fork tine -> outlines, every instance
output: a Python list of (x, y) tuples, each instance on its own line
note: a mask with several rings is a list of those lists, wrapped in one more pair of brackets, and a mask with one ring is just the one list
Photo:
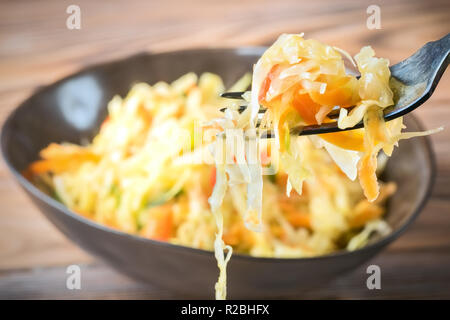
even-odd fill
[[(334, 109), (327, 115), (328, 118), (335, 119), (339, 117), (339, 115), (340, 109), (338, 108)], [(241, 113), (246, 110), (247, 106), (243, 105), (242, 105), (237, 109), (239, 113)], [(266, 109), (262, 109), (262, 107), (259, 111), (259, 114), (265, 113), (268, 110)], [(220, 109), (221, 112), (226, 112), (224, 111), (228, 108), (225, 107)], [(350, 111), (354, 108), (353, 106), (351, 107), (345, 108), (349, 111)]]
[(243, 99), (242, 96), (245, 93), (243, 92), (224, 92), (226, 93), (222, 93), (221, 96), (222, 98), (235, 99), (239, 99), (239, 100)]
[[(240, 113), (244, 112), (247, 108), (247, 106), (243, 105), (242, 105), (236, 110)], [(266, 112), (268, 110), (266, 109), (261, 108), (260, 110), (259, 108), (259, 113), (261, 114)], [(220, 109), (221, 112), (226, 112), (224, 111), (228, 108), (226, 107)]]

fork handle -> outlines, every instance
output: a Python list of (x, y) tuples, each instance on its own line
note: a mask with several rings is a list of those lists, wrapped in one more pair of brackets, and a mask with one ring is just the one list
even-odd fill
[(445, 70), (449, 64), (450, 46), (450, 33), (436, 41), (429, 42), (422, 47), (410, 57), (403, 61), (391, 67), (391, 75), (407, 85), (413, 85), (418, 83), (431, 81), (431, 93), (435, 88)]

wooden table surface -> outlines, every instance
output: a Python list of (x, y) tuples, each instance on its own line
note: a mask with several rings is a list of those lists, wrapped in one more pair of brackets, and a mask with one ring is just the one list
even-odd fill
[[(354, 54), (364, 45), (372, 45), (378, 56), (388, 57), (393, 64), (408, 56), (426, 42), (439, 38), (450, 31), (450, 0), (350, 1), (298, 1), (238, 1), (234, 0), (148, 1), (44, 1), (20, 0), (0, 2), (0, 121), (37, 87), (50, 83), (87, 65), (123, 57), (141, 51), (162, 51), (191, 47), (232, 46), (269, 44), (281, 33), (294, 33), (305, 32), (306, 36), (343, 48)], [(16, 184), (2, 161), (0, 165), (0, 298), (122, 298), (151, 299), (184, 298), (154, 287), (141, 285), (123, 276), (84, 252), (66, 239), (42, 216)], [(432, 196), (419, 218), (403, 236), (373, 260), (351, 273), (316, 290), (299, 293), (299, 299), (332, 298), (450, 298), (450, 143), (450, 127), (431, 138), (437, 155), (438, 175)], [(450, 75), (447, 71), (431, 99), (415, 114), (422, 119), (427, 128), (448, 125), (450, 118)], [(78, 263), (82, 269), (83, 290), (66, 290), (66, 266)], [(382, 271), (382, 290), (368, 290), (366, 286), (366, 268), (368, 264), (378, 264)], [(369, 30), (366, 26), (366, 7), (375, 3), (381, 7), (381, 30)], [(66, 29), (66, 7), (75, 3), (81, 7), (81, 30)]]

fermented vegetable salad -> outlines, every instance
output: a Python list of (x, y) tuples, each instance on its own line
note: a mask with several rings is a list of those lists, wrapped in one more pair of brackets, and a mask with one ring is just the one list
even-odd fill
[[(396, 191), (395, 183), (377, 181), (377, 177), (400, 139), (432, 133), (402, 133), (402, 118), (385, 123), (382, 115), (383, 109), (393, 104), (388, 59), (376, 58), (371, 47), (364, 47), (353, 59), (344, 51), (313, 40), (305, 40), (302, 35), (281, 35), (254, 66), (253, 74), (246, 74), (228, 89), (218, 75), (189, 73), (170, 83), (134, 84), (126, 97), (115, 96), (108, 105), (108, 114), (93, 141), (84, 144), (52, 143), (40, 152), (41, 159), (31, 164), (23, 174), (44, 191), (84, 217), (121, 231), (160, 241), (207, 250), (214, 250), (221, 272), (216, 288), (216, 298), (226, 298), (226, 265), (233, 251), (257, 257), (295, 258), (319, 256), (341, 250), (355, 250), (365, 245), (373, 233), (386, 234), (391, 230), (383, 218), (386, 200)], [(327, 115), (333, 110), (339, 110), (339, 128), (350, 127), (364, 120), (364, 129), (306, 137), (289, 135), (291, 127), (331, 121)], [(250, 88), (242, 101), (233, 103), (219, 97), (224, 91), (244, 91)], [(361, 74), (359, 78), (346, 73), (344, 60), (354, 64)], [(226, 143), (230, 136), (244, 146), (243, 153)], [(263, 139), (262, 134), (270, 129), (274, 134), (272, 139)], [(237, 109), (243, 104), (248, 106), (242, 114)], [(224, 156), (231, 157), (231, 162), (224, 161)], [(262, 108), (267, 111), (260, 117)]]

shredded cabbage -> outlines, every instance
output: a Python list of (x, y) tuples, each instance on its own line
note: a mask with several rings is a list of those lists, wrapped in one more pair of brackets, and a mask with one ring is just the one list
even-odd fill
[[(266, 51), (254, 66), (251, 91), (244, 96), (249, 106), (242, 116), (235, 111), (232, 118), (233, 127), (261, 134), (262, 130), (270, 130), (274, 133), (275, 147), (271, 149), (272, 157), (278, 159), (276, 169), (286, 175), (286, 196), (290, 198), (292, 190), (302, 196), (304, 182), (309, 181), (309, 187), (330, 183), (307, 179), (317, 173), (316, 168), (311, 169), (311, 163), (305, 160), (304, 152), (297, 142), (300, 138), (290, 138), (290, 127), (320, 123), (332, 121), (327, 116), (334, 108), (339, 108), (338, 126), (342, 129), (352, 127), (363, 120), (365, 129), (319, 135), (310, 139), (316, 148), (323, 148), (344, 174), (351, 180), (358, 178), (366, 199), (358, 204), (360, 209), (356, 217), (346, 218), (341, 215), (332, 214), (335, 200), (326, 192), (310, 194), (309, 219), (308, 225), (314, 227), (316, 239), (326, 247), (331, 245), (330, 239), (340, 234), (356, 221), (369, 221), (362, 232), (351, 239), (347, 247), (349, 251), (363, 246), (374, 231), (384, 234), (390, 231), (385, 221), (377, 219), (385, 212), (379, 204), (369, 205), (380, 195), (380, 186), (377, 180), (377, 159), (379, 151), (383, 151), (389, 157), (400, 139), (437, 132), (441, 129), (418, 133), (401, 133), (403, 127), (401, 118), (385, 124), (383, 110), (393, 104), (393, 93), (389, 86), (390, 74), (388, 59), (376, 58), (372, 47), (363, 47), (354, 60), (343, 50), (326, 45), (314, 40), (303, 40), (303, 35), (283, 34)], [(226, 150), (237, 162), (233, 165), (241, 170), (242, 179), (247, 186), (247, 206), (244, 216), (245, 226), (252, 231), (262, 231), (263, 182), (259, 147), (252, 152), (247, 151), (239, 156), (239, 150), (230, 148)], [(349, 60), (360, 72), (359, 79), (346, 72), (343, 57)], [(235, 173), (230, 169), (228, 180), (222, 179), (221, 183), (233, 184)], [(338, 190), (335, 199), (346, 199), (345, 190)], [(267, 109), (262, 119), (258, 118), (260, 107)], [(223, 128), (227, 139), (237, 137)], [(348, 204), (341, 200), (337, 205), (342, 208), (348, 208)], [(284, 246), (282, 251), (289, 255), (295, 253)], [(238, 131), (239, 140), (244, 140), (244, 131)], [(251, 164), (247, 161), (256, 154), (256, 162)], [(256, 139), (257, 146), (262, 146), (260, 140)], [(223, 189), (222, 185), (216, 185), (216, 189)], [(325, 233), (329, 237), (320, 237)]]
[[(395, 185), (376, 181), (376, 172), (382, 170), (384, 160), (377, 164), (377, 153), (381, 150), (389, 157), (399, 140), (437, 132), (443, 128), (423, 132), (405, 133), (401, 118), (385, 123), (380, 111), (393, 102), (389, 86), (388, 60), (375, 58), (371, 48), (363, 48), (355, 58), (361, 76), (359, 80), (345, 72), (343, 57), (354, 63), (347, 53), (314, 40), (304, 40), (302, 35), (282, 35), (267, 51), (255, 65), (253, 75), (247, 74), (228, 90), (245, 91), (252, 80), (251, 90), (245, 93), (242, 101), (231, 102), (218, 97), (226, 89), (220, 77), (210, 73), (199, 75), (188, 73), (171, 83), (135, 84), (125, 97), (115, 96), (108, 105), (108, 115), (92, 142), (80, 146), (68, 143), (51, 144), (40, 152), (41, 159), (31, 164), (25, 173), (30, 180), (75, 212), (104, 225), (148, 238), (208, 250), (214, 250), (220, 274), (215, 287), (217, 299), (226, 299), (226, 268), (233, 251), (255, 256), (285, 258), (318, 256), (344, 249), (352, 250), (365, 244), (373, 232), (387, 232), (382, 220), (385, 200), (395, 191)], [(339, 127), (349, 127), (362, 120), (366, 125), (364, 129), (306, 137), (291, 136), (290, 127), (331, 121), (328, 112), (340, 108)], [(261, 135), (269, 129), (275, 136), (271, 139), (261, 139)], [(238, 113), (238, 106), (249, 104), (243, 113)], [(259, 113), (260, 107), (267, 109), (262, 117)], [(219, 108), (228, 107), (223, 116)]]

